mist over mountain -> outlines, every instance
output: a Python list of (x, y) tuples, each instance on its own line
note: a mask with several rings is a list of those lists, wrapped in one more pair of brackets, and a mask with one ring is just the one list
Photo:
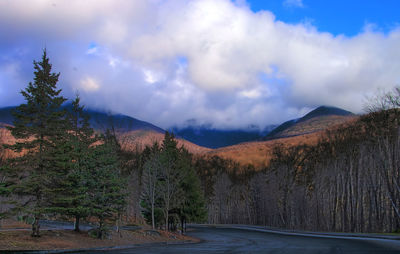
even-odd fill
[(261, 130), (256, 126), (250, 126), (246, 129), (231, 129), (227, 130), (214, 128), (210, 125), (190, 125), (183, 127), (173, 127), (169, 129), (177, 136), (201, 146), (209, 148), (219, 148), (234, 145), (245, 142), (255, 141), (259, 141), (273, 129), (277, 126), (275, 125), (271, 125)]
[[(278, 126), (274, 125), (270, 125), (262, 129), (252, 124), (245, 129), (219, 129), (214, 127), (210, 124), (197, 125), (196, 120), (191, 120), (187, 121), (187, 125), (182, 127), (176, 126), (167, 129), (179, 138), (186, 140), (199, 146), (213, 149), (231, 146), (241, 143), (248, 142), (274, 139), (278, 138), (295, 136), (307, 134), (325, 129), (333, 125), (347, 121), (349, 117), (354, 116), (354, 114), (348, 111), (335, 107), (321, 106), (300, 118), (287, 121)], [(117, 132), (124, 133), (135, 131), (146, 131), (150, 135), (149, 140), (155, 139), (155, 133), (162, 134), (166, 131), (150, 123), (122, 114), (115, 114), (88, 108), (84, 110), (90, 115), (90, 124), (94, 129), (102, 132), (108, 129), (114, 128)], [(11, 112), (15, 107), (0, 108), (0, 123), (12, 125), (13, 121), (13, 117)], [(63, 106), (67, 110), (71, 108), (71, 104), (67, 104)]]

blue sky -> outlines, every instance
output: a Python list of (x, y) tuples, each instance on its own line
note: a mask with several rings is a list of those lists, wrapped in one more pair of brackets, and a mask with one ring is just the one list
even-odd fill
[(90, 107), (126, 114), (166, 128), (176, 125), (183, 126), (193, 119), (199, 124), (207, 124), (217, 128), (244, 128), (255, 125), (261, 128), (270, 124), (278, 124), (289, 119), (296, 118), (321, 105), (337, 106), (357, 113), (362, 113), (366, 98), (382, 90), (389, 90), (400, 84), (400, 15), (396, 15), (399, 9), (400, 1), (362, 1), (356, 0), (346, 1), (270, 0), (266, 1), (242, 0), (139, 0), (132, 1), (118, 0), (16, 0), (10, 1), (0, 0), (0, 107), (23, 103), (23, 98), (18, 91), (26, 87), (33, 77), (32, 61), (39, 59), (45, 46), (55, 71), (60, 72), (59, 87), (63, 89), (64, 96), (72, 98), (78, 90), (84, 104)]
[(387, 32), (399, 25), (399, 19), (400, 1), (396, 0), (301, 0), (303, 1), (295, 0), (284, 1), (280, 0), (249, 0), (248, 3), (251, 9), (256, 12), (264, 10), (268, 10), (273, 12), (278, 20), (289, 23), (309, 22), (316, 27), (320, 31), (329, 32), (335, 35), (343, 34), (347, 36), (353, 36), (363, 31), (366, 24), (374, 24), (378, 30), (383, 32)]

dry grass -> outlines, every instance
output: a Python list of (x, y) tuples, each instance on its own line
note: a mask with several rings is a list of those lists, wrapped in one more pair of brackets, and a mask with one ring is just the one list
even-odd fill
[(68, 249), (74, 249), (93, 248), (119, 246), (149, 243), (172, 242), (191, 241), (197, 243), (198, 239), (193, 238), (174, 233), (161, 231), (159, 236), (150, 235), (146, 234), (145, 230), (131, 231), (122, 230), (120, 233), (114, 232), (111, 233), (111, 239), (96, 239), (88, 236), (87, 232), (80, 232), (78, 233), (71, 230), (43, 230), (41, 233), (41, 237), (36, 238), (30, 237), (30, 231), (23, 231), (0, 231), (0, 252), (3, 250), (45, 250)]

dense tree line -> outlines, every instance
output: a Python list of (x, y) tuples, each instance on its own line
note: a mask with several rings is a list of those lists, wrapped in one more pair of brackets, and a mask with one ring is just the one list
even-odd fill
[[(274, 148), (274, 156), (269, 167), (257, 172), (239, 166), (234, 163), (220, 158), (202, 159), (198, 161), (203, 187), (206, 191), (209, 219), (209, 223), (235, 223), (254, 224), (293, 229), (352, 232), (392, 232), (400, 229), (400, 113), (400, 109), (387, 107), (360, 117), (357, 121), (326, 132), (317, 145), (312, 146), (304, 145), (289, 147), (278, 145)], [(393, 104), (400, 101), (393, 96), (389, 97)], [(236, 167), (238, 173), (234, 174), (231, 167)]]
[(167, 232), (170, 228), (174, 229), (179, 222), (181, 226), (181, 230), (185, 231), (185, 224), (187, 221), (192, 222), (200, 222), (205, 221), (206, 210), (204, 208), (204, 203), (203, 194), (200, 188), (200, 183), (193, 166), (192, 159), (192, 155), (183, 147), (178, 148), (177, 143), (173, 135), (166, 132), (164, 140), (159, 147), (156, 142), (151, 148), (146, 148), (144, 152), (150, 155), (143, 167), (142, 178), (142, 183), (143, 189), (141, 197), (141, 202), (145, 217), (152, 226), (154, 228), (163, 224)]

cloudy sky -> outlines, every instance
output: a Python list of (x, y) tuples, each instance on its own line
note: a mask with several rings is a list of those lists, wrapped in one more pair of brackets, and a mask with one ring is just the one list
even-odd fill
[(54, 70), (61, 73), (59, 84), (65, 96), (71, 98), (77, 90), (87, 106), (126, 114), (166, 128), (175, 125), (183, 125), (193, 118), (199, 124), (210, 124), (218, 128), (245, 128), (250, 125), (266, 126), (297, 117), (320, 105), (330, 105), (361, 113), (366, 98), (379, 90), (389, 90), (400, 83), (400, 1), (394, 0), (345, 1), (295, 0), (272, 0), (268, 1), (242, 0), (143, 0), (0, 0), (0, 107), (20, 104), (24, 100), (19, 93), (33, 78), (33, 60), (39, 60), (43, 50), (46, 46)]

